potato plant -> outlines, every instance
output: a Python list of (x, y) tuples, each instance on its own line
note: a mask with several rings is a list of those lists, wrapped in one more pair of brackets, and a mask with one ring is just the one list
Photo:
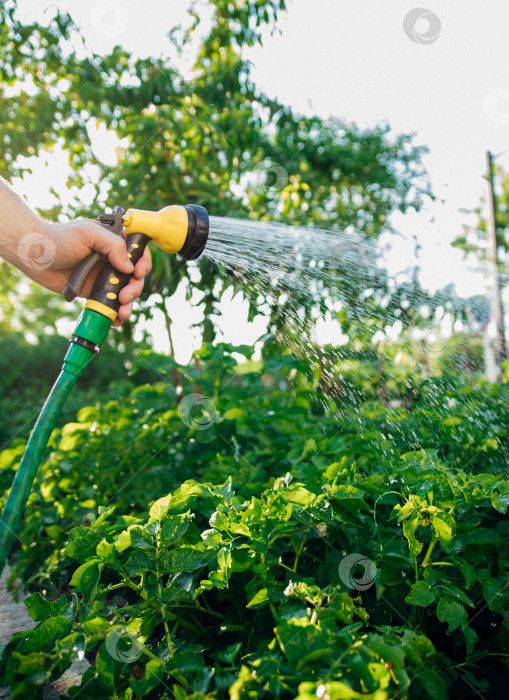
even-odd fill
[[(469, 698), (474, 693), (501, 693), (509, 675), (502, 651), (508, 643), (509, 593), (507, 589), (509, 480), (505, 479), (497, 452), (490, 463), (479, 441), (477, 453), (449, 408), (427, 416), (423, 406), (393, 410), (370, 402), (349, 411), (320, 397), (303, 364), (291, 355), (238, 364), (231, 353), (251, 354), (247, 348), (204, 347), (192, 368), (180, 368), (181, 392), (169, 381), (135, 388), (128, 397), (80, 410), (78, 420), (56, 434), (27, 511), (20, 547), (12, 556), (13, 570), (33, 592), (25, 603), (37, 627), (14, 636), (1, 655), (0, 676), (12, 689), (12, 698), (43, 697), (44, 685), (59, 677), (75, 659), (86, 657), (92, 665), (69, 695), (81, 698), (296, 698), (306, 700), (313, 698)], [(459, 417), (471, 411), (472, 402), (498, 404), (482, 387), (470, 387), (470, 401), (457, 401)], [(143, 354), (138, 362), (150, 362), (164, 379), (173, 377), (174, 366), (167, 359)], [(3, 479), (7, 480), (22, 449), (22, 444), (2, 454)], [(463, 467), (456, 458), (462, 442), (469, 451)], [(505, 418), (490, 421), (496, 433)], [(445, 450), (447, 432), (456, 436)], [(190, 408), (187, 396), (200, 396)]]

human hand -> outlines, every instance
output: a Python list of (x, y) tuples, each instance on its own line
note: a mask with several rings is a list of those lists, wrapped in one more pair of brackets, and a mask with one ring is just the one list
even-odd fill
[[(53, 223), (39, 221), (38, 231), (24, 236), (18, 243), (18, 254), (19, 262), (15, 263), (26, 275), (51, 291), (62, 293), (65, 285), (74, 268), (91, 252), (98, 252), (106, 256), (111, 264), (121, 272), (132, 273), (131, 281), (119, 293), (120, 306), (117, 318), (113, 325), (118, 326), (131, 315), (133, 300), (140, 296), (143, 288), (144, 278), (151, 270), (151, 256), (147, 245), (143, 255), (134, 268), (127, 255), (125, 241), (93, 220), (76, 220), (68, 223)], [(80, 291), (80, 296), (89, 297), (97, 274), (106, 260), (102, 259), (91, 270)]]

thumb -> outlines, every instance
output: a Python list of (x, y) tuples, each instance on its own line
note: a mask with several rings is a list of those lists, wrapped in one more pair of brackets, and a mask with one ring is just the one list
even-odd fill
[(127, 254), (125, 242), (123, 238), (113, 233), (96, 223), (90, 222), (84, 227), (85, 235), (85, 240), (90, 249), (107, 256), (110, 263), (121, 272), (133, 273), (134, 267)]

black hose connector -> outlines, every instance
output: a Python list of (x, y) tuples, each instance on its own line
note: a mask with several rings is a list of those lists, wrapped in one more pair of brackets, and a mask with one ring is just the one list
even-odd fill
[(209, 217), (205, 208), (199, 205), (188, 204), (184, 206), (188, 215), (188, 230), (186, 239), (184, 244), (178, 255), (182, 258), (189, 261), (199, 258), (203, 252), (207, 243), (209, 231)]

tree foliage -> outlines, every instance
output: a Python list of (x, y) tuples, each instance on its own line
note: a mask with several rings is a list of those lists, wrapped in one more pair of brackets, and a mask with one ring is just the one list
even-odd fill
[[(101, 56), (71, 48), (79, 43), (79, 32), (68, 15), (55, 14), (47, 26), (23, 25), (16, 19), (15, 2), (8, 0), (0, 23), (0, 76), (5, 86), (0, 115), (6, 130), (0, 149), (0, 166), (6, 175), (21, 174), (25, 166), (20, 158), (60, 144), (68, 151), (72, 173), (69, 184), (93, 184), (96, 194), (92, 208), (83, 209), (77, 200), (69, 209), (60, 205), (47, 213), (90, 216), (116, 204), (152, 209), (189, 201), (204, 204), (213, 215), (239, 216), (334, 227), (339, 231), (349, 227), (375, 237), (390, 227), (390, 212), (419, 206), (427, 189), (420, 160), (424, 148), (414, 146), (409, 135), (393, 135), (387, 125), (361, 130), (354, 123), (297, 114), (291, 108), (260, 92), (250, 79), (250, 65), (243, 57), (242, 48), (261, 41), (266, 26), (271, 26), (286, 4), (282, 1), (233, 3), (209, 0), (214, 11), (211, 27), (202, 42), (190, 80), (182, 78), (178, 66), (163, 58), (138, 59), (117, 45), (110, 54)], [(158, 292), (166, 299), (189, 273), (184, 262), (155, 250), (154, 270), (146, 293)], [(92, 119), (116, 133), (124, 145), (118, 152), (118, 164), (108, 167), (93, 153), (89, 131)], [(215, 284), (218, 272), (205, 259), (200, 264), (201, 280), (195, 283), (204, 293), (206, 341), (214, 336), (209, 319), (219, 290)], [(170, 40), (185, 49), (198, 32), (199, 16), (194, 14), (194, 22), (185, 36), (170, 31)], [(274, 183), (273, 163), (281, 169), (283, 181)]]

